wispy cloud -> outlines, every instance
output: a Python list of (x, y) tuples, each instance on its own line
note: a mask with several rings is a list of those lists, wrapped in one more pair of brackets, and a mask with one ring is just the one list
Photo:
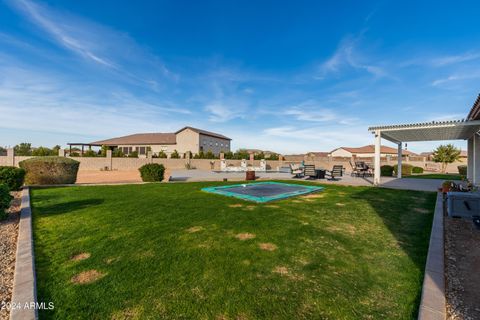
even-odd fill
[(41, 5), (28, 0), (8, 1), (11, 6), (39, 28), (53, 42), (87, 61), (126, 77), (143, 85), (147, 85), (152, 89), (156, 90), (163, 79), (176, 80), (178, 76), (169, 71), (159, 58), (140, 46), (126, 34), (68, 13), (55, 10), (45, 5)]
[(470, 51), (465, 53), (456, 55), (445, 56), (434, 58), (432, 61), (432, 65), (437, 66), (445, 66), (469, 61), (476, 60), (480, 59), (480, 53)]
[(447, 77), (442, 78), (432, 81), (431, 85), (435, 87), (436, 86), (440, 86), (449, 83), (457, 81), (469, 80), (474, 79), (480, 78), (480, 73), (474, 72), (468, 72), (470, 73), (453, 74)]
[(230, 105), (228, 106), (221, 103), (213, 103), (205, 106), (204, 110), (210, 113), (209, 120), (213, 122), (226, 122), (236, 118), (244, 118), (243, 110), (235, 109), (238, 108), (234, 105)]
[(383, 77), (388, 75), (383, 68), (368, 62), (364, 62), (363, 60), (357, 52), (357, 46), (361, 38), (359, 37), (346, 36), (340, 43), (338, 47), (332, 56), (320, 65), (319, 70), (320, 73), (318, 77), (321, 78), (325, 77), (328, 73), (339, 73), (342, 69), (351, 68), (365, 71), (377, 77)]

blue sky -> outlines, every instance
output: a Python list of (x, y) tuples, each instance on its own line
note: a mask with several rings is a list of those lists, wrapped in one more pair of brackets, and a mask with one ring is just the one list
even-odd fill
[[(473, 1), (293, 1), (140, 1), (133, 2), (105, 1), (60, 1), (0, 0), (0, 145), (9, 146), (25, 141), (48, 146), (70, 142), (85, 142), (138, 132), (170, 132), (189, 125), (223, 133), (233, 138), (232, 148), (246, 147), (273, 150), (284, 153), (331, 150), (339, 146), (358, 146), (374, 143), (367, 127), (373, 125), (465, 118), (479, 90), (476, 84), (480, 79), (480, 29), (477, 24), (477, 15), (480, 5)], [(428, 151), (438, 143), (411, 143), (408, 148), (414, 151)], [(462, 141), (455, 143), (464, 148)]]

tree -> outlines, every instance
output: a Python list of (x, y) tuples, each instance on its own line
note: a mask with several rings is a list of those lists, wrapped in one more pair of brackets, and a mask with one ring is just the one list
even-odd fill
[(447, 165), (456, 161), (459, 161), (460, 159), (461, 150), (457, 148), (453, 145), (452, 144), (448, 144), (446, 145), (441, 145), (434, 150), (433, 157), (433, 161), (438, 163), (442, 163), (442, 173), (445, 173)]
[(20, 144), (15, 146), (14, 149), (14, 151), (15, 155), (20, 156), (30, 156), (32, 153), (31, 143), (20, 143)]
[(7, 154), (7, 149), (3, 147), (0, 146), (0, 155)]
[(46, 147), (41, 146), (31, 151), (31, 155), (34, 156), (47, 156), (58, 155), (58, 150), (56, 155), (53, 150)]
[(180, 156), (177, 150), (173, 150), (175, 151), (171, 153), (170, 158), (175, 159), (180, 159)]

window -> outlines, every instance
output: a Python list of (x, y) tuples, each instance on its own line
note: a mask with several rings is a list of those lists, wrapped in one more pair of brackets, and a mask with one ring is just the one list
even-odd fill
[(132, 147), (122, 147), (120, 148), (122, 152), (123, 153), (127, 155), (131, 153), (132, 151)]
[(222, 148), (224, 145), (223, 143), (220, 144)]
[(145, 155), (146, 153), (146, 147), (137, 147), (136, 150), (137, 150), (139, 155)]
[(216, 142), (215, 145), (218, 146), (218, 142)]

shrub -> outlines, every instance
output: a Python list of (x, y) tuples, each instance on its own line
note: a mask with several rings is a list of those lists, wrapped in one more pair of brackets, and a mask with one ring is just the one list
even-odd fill
[(139, 168), (140, 173), (141, 175), (142, 181), (147, 182), (159, 182), (163, 180), (164, 176), (165, 167), (161, 164), (151, 163), (153, 164), (146, 164)]
[(421, 167), (415, 166), (412, 169), (412, 173), (417, 174), (422, 174), (424, 171), (425, 170)]
[(31, 151), (31, 155), (34, 156), (51, 156), (58, 155), (58, 149), (56, 152), (53, 150), (46, 147), (41, 146), (37, 148), (36, 148)]
[(133, 151), (129, 153), (127, 157), (130, 158), (138, 158), (138, 153), (137, 151)]
[(0, 184), (5, 184), (9, 189), (11, 191), (19, 190), (22, 186), (24, 182), (25, 174), (25, 170), (20, 168), (5, 166), (0, 166)]
[(33, 158), (22, 161), (19, 163), (20, 167), (26, 170), (25, 183), (31, 185), (43, 185), (66, 184), (73, 184), (76, 180), (80, 162), (69, 158), (51, 156), (53, 157), (41, 157)]
[(468, 169), (467, 165), (460, 165), (456, 168), (458, 168), (458, 173), (463, 176), (467, 176), (467, 167)]
[(206, 154), (205, 152), (204, 158), (207, 159), (215, 159), (217, 158), (211, 150), (209, 150), (209, 152), (208, 150)]
[(175, 159), (180, 159), (180, 156), (177, 150), (174, 150), (171, 155), (170, 158)]
[(167, 154), (162, 150), (158, 153), (158, 158), (167, 158)]
[[(412, 174), (412, 172), (413, 166), (409, 164), (402, 164), (402, 176), (408, 176)], [(394, 172), (397, 173), (397, 169), (398, 165), (394, 165), (393, 168), (394, 168)]]
[(0, 220), (4, 220), (7, 216), (6, 211), (6, 209), (8, 209), (10, 205), (10, 203), (13, 197), (10, 195), (8, 186), (4, 184), (0, 184)]
[(391, 177), (393, 175), (394, 167), (390, 165), (384, 165), (380, 167), (381, 175), (382, 176), (386, 176)]
[(97, 155), (98, 154), (94, 151), (92, 150), (88, 150), (84, 152), (82, 156), (83, 157), (96, 157)]
[(121, 149), (117, 148), (113, 150), (112, 153), (112, 157), (123, 157), (125, 156)]

